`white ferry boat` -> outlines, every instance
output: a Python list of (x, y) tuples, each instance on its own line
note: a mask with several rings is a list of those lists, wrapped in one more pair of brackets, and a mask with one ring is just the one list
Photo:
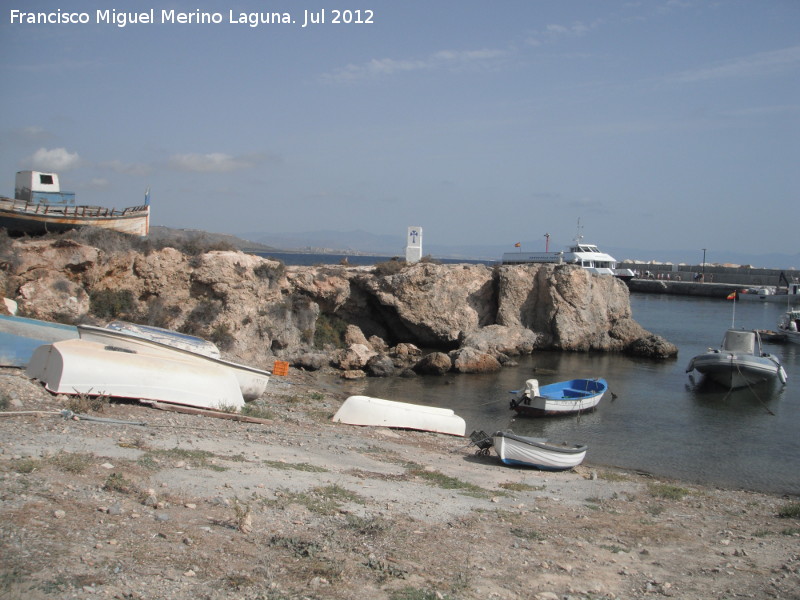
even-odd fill
[(608, 254), (600, 251), (596, 245), (583, 243), (582, 236), (578, 235), (575, 240), (574, 244), (565, 251), (557, 252), (515, 252), (503, 253), (502, 264), (511, 265), (516, 264), (539, 263), (574, 264), (578, 265), (593, 273), (600, 275), (612, 275), (626, 281), (632, 279), (635, 275), (633, 271), (629, 269), (618, 268), (616, 259)]

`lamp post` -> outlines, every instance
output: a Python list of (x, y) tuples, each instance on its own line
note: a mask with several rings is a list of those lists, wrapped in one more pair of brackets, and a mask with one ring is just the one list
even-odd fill
[(703, 248), (703, 253), (702, 274), (702, 280), (704, 283), (705, 279), (705, 273), (706, 253), (707, 248)]

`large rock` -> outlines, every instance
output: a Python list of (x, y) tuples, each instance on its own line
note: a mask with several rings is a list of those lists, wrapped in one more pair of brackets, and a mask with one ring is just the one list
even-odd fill
[(520, 355), (531, 354), (536, 347), (538, 339), (537, 334), (532, 331), (521, 326), (489, 325), (466, 334), (462, 342), (462, 347), (470, 347), (494, 356), (503, 355)]
[[(621, 351), (655, 357), (674, 356), (675, 347), (644, 330), (632, 318), (627, 287), (614, 277), (595, 276), (572, 265), (522, 265), (491, 268), (481, 265), (399, 264), (391, 275), (370, 267), (322, 266), (289, 268), (276, 261), (236, 252), (216, 251), (190, 257), (172, 248), (140, 253), (131, 249), (103, 250), (65, 238), (9, 241), (0, 267), (8, 296), (19, 303), (22, 314), (53, 320), (103, 320), (89, 301), (100, 292), (126, 294), (126, 313), (116, 316), (196, 334), (218, 343), (228, 358), (267, 369), (276, 357), (296, 361), (307, 368), (320, 368), (333, 360), (345, 371), (389, 372), (389, 362), (374, 357), (390, 356), (393, 370), (444, 373), (454, 367), (446, 352), (470, 348), (454, 355), (459, 370), (496, 368), (483, 354), (505, 362), (508, 356), (529, 353), (537, 349), (581, 351)], [(435, 351), (420, 360), (420, 347)]]
[(424, 356), (414, 365), (413, 369), (416, 373), (426, 375), (442, 375), (452, 369), (452, 361), (448, 355), (440, 352), (434, 352)]
[(499, 371), (502, 367), (496, 357), (471, 347), (465, 347), (451, 353), (451, 357), (454, 370), (461, 373), (486, 373)]
[(492, 271), (484, 265), (440, 265), (429, 263), (417, 263), (393, 275), (384, 276), (359, 272), (353, 279), (361, 289), (368, 293), (411, 334), (418, 345), (428, 346), (455, 345), (464, 333), (494, 322), (496, 299), (493, 287)]

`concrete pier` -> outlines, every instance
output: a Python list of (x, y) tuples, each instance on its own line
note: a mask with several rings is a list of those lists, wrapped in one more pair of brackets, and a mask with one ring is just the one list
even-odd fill
[(711, 297), (724, 299), (732, 292), (743, 287), (742, 285), (723, 283), (704, 283), (684, 281), (659, 280), (651, 279), (633, 279), (628, 282), (628, 286), (631, 292), (666, 294), (692, 296)]

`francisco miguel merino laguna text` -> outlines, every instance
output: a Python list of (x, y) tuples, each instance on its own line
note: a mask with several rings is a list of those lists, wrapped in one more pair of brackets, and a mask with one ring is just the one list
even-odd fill
[[(10, 24), (86, 24), (93, 22), (100, 24), (113, 24), (119, 27), (124, 27), (130, 24), (217, 24), (225, 22), (232, 24), (245, 24), (251, 27), (256, 27), (262, 24), (291, 24), (296, 23), (289, 12), (236, 12), (230, 9), (227, 22), (222, 13), (196, 10), (192, 12), (182, 12), (171, 9), (157, 11), (153, 9), (141, 12), (130, 12), (113, 9), (96, 10), (94, 20), (89, 12), (67, 12), (60, 9), (49, 12), (28, 12), (12, 9), (10, 13)], [(328, 14), (326, 19), (326, 8), (319, 11), (304, 11), (302, 27), (312, 24), (372, 24), (374, 20), (374, 10), (347, 10), (327, 9)], [(157, 22), (156, 16), (161, 17)]]

